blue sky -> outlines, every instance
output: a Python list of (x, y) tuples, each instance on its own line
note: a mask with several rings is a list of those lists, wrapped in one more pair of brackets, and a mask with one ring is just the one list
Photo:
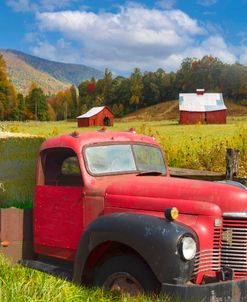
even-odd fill
[(12, 48), (45, 58), (65, 62), (80, 63), (100, 69), (109, 68), (115, 72), (125, 74), (129, 73), (136, 67), (146, 70), (155, 70), (160, 67), (168, 71), (177, 70), (184, 58), (191, 57), (200, 58), (207, 54), (216, 56), (226, 63), (238, 62), (247, 65), (247, 0), (161, 0), (151, 1), (75, 0), (40, 0), (36, 1), (24, 0), (6, 0), (0, 2), (0, 48)]

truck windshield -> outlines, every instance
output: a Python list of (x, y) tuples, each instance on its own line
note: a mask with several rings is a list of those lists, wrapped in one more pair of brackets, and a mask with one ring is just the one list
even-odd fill
[(131, 145), (129, 144), (115, 145), (110, 145), (92, 146), (86, 148), (85, 153), (89, 171), (93, 174), (106, 174), (126, 172), (133, 173), (131, 172), (156, 171), (163, 173), (161, 174), (166, 174), (166, 169), (164, 161), (161, 150), (157, 147), (150, 146), (146, 145), (136, 144)]

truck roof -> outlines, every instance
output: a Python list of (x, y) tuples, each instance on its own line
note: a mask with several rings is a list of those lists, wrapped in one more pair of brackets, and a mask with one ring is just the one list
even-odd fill
[(157, 146), (159, 144), (155, 141), (154, 137), (148, 136), (141, 134), (137, 134), (134, 130), (126, 131), (117, 131), (100, 130), (96, 131), (84, 132), (80, 133), (76, 131), (69, 134), (66, 134), (51, 138), (47, 139), (40, 147), (40, 151), (50, 148), (65, 147), (73, 149), (77, 153), (81, 152), (82, 148), (86, 145), (111, 142), (111, 143), (118, 142), (134, 142), (151, 144)]

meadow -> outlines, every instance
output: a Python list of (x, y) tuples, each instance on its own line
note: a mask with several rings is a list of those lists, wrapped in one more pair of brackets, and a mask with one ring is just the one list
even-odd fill
[[(199, 124), (193, 125), (179, 125), (177, 121), (146, 121), (116, 122), (114, 126), (108, 130), (121, 131), (125, 131), (132, 127), (139, 133), (150, 135), (155, 135), (156, 139), (161, 145), (166, 155), (167, 161), (169, 166), (174, 167), (197, 169), (221, 172), (225, 173), (225, 158), (226, 148), (236, 148), (240, 150), (241, 157), (240, 172), (240, 176), (247, 177), (247, 116), (242, 117), (229, 117), (227, 125), (203, 125)], [(64, 133), (69, 133), (75, 130), (80, 132), (87, 131), (96, 131), (100, 127), (82, 128), (77, 128), (76, 122), (40, 122), (32, 121), (30, 122), (1, 122), (0, 127), (5, 131), (26, 133), (40, 135), (47, 137), (55, 136)]]
[[(157, 301), (170, 302), (175, 302), (174, 299), (170, 299), (167, 297), (160, 297), (143, 295), (136, 297), (131, 297), (127, 295), (122, 295), (118, 293), (110, 293), (105, 291), (100, 288), (87, 288), (79, 286), (67, 281), (42, 272), (20, 266), (21, 265), (14, 265), (2, 256), (0, 254), (0, 301), (3, 302), (61, 302), (108, 302), (112, 301), (127, 302), (153, 302)], [(178, 298), (176, 301), (179, 302)]]

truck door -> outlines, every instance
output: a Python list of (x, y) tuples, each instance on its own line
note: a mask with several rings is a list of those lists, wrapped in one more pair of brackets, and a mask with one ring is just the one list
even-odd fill
[(83, 230), (83, 196), (84, 194), (83, 181), (78, 159), (73, 150), (68, 148), (52, 148), (41, 152), (41, 159), (44, 178), (44, 183), (36, 186), (35, 196), (34, 217), (34, 233), (35, 253), (57, 257), (69, 260), (74, 258), (78, 242)]

